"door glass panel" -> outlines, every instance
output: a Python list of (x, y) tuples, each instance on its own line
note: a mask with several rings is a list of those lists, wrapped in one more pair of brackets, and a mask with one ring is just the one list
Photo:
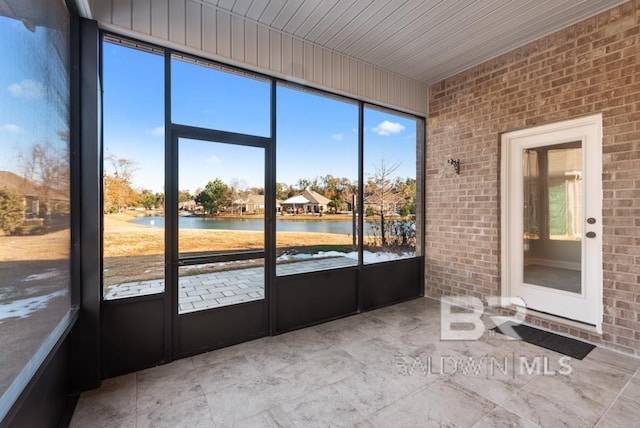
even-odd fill
[(574, 293), (581, 293), (581, 267), (582, 247), (581, 243), (583, 218), (582, 171), (582, 144), (578, 142), (523, 150), (523, 223), (524, 227), (523, 266), (523, 277), (525, 283), (547, 287)]
[(252, 259), (236, 262), (223, 262), (183, 266), (179, 268), (179, 314), (222, 307), (240, 303), (264, 299), (264, 259)]
[[(189, 139), (179, 139), (178, 189), (178, 243), (179, 257), (182, 262), (179, 271), (179, 313), (219, 307), (264, 298), (264, 218), (265, 208), (264, 185), (264, 149), (260, 148)], [(194, 257), (203, 262), (193, 264)]]

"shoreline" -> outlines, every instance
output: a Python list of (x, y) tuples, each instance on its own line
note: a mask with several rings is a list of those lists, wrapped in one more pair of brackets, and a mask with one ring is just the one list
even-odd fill
[[(354, 217), (352, 215), (338, 214), (324, 214), (320, 216), (316, 214), (308, 215), (304, 214), (298, 215), (284, 215), (276, 214), (275, 219), (283, 221), (325, 221), (329, 222), (336, 221), (353, 221)], [(264, 215), (260, 214), (252, 215), (251, 213), (246, 215), (221, 215), (217, 216), (205, 215), (198, 215), (178, 216), (181, 218), (198, 218), (209, 219), (232, 220), (240, 220), (253, 219), (257, 220), (264, 219)], [(127, 213), (120, 213), (118, 214), (106, 214), (105, 218), (112, 216), (130, 216), (132, 220), (137, 218), (152, 217), (159, 217), (164, 218), (164, 215), (160, 213), (152, 214), (131, 215)]]
[[(129, 222), (136, 217), (130, 213), (121, 213), (104, 216), (104, 245), (103, 250), (105, 258), (127, 256), (147, 256), (164, 254), (164, 228), (153, 227)], [(203, 252), (236, 251), (264, 249), (265, 237), (264, 231), (208, 229), (180, 229), (180, 235), (179, 248), (180, 252)], [(349, 235), (315, 232), (301, 232), (289, 231), (278, 233), (277, 242), (277, 247), (297, 247), (303, 242), (307, 245), (350, 245), (353, 238)]]

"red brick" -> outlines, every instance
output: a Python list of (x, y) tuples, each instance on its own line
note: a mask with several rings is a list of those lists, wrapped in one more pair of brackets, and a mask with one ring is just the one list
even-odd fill
[[(437, 83), (430, 87), (430, 109), (427, 128), (426, 201), (426, 265), (427, 295), (438, 296), (443, 294), (498, 295), (500, 291), (500, 158), (500, 133), (592, 113), (603, 113), (603, 293), (606, 306), (603, 321), (603, 336), (573, 328), (569, 333), (627, 353), (640, 354), (640, 248), (640, 75), (640, 0), (634, 0)], [(463, 172), (459, 177), (449, 173), (442, 163), (450, 155), (462, 159)], [(469, 281), (464, 274), (471, 267), (476, 274), (474, 281)], [(552, 329), (559, 330), (562, 326), (545, 322)]]

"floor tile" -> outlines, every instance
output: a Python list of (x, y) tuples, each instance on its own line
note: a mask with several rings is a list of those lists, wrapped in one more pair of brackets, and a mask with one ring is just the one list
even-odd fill
[(248, 350), (243, 354), (257, 371), (261, 373), (269, 373), (300, 362), (304, 361), (306, 355), (303, 351), (294, 350), (287, 346), (283, 343), (272, 340), (263, 340), (258, 348), (252, 350)]
[(344, 323), (330, 322), (313, 327), (314, 330), (322, 336), (334, 346), (339, 347), (348, 344), (368, 339), (368, 336), (356, 326), (350, 325)]
[(326, 382), (330, 384), (338, 382), (351, 376), (355, 373), (365, 369), (365, 365), (343, 350), (336, 350), (321, 355), (315, 358), (308, 360), (304, 365), (309, 371), (313, 371), (319, 374)]
[(89, 426), (105, 427), (128, 419), (135, 415), (136, 407), (136, 374), (130, 374), (122, 376), (104, 380), (101, 388), (83, 393), (78, 402), (70, 426), (79, 428)]
[(426, 344), (433, 343), (441, 340), (440, 335), (439, 324), (434, 322), (423, 321), (418, 322), (409, 328), (406, 329), (398, 335), (405, 343), (415, 346), (423, 346)]
[(221, 425), (222, 428), (297, 428), (290, 420), (281, 406), (277, 406), (268, 410), (230, 424)]
[(115, 424), (108, 425), (103, 428), (137, 428), (136, 423), (136, 418), (137, 417), (133, 416), (128, 418), (115, 423)]
[(370, 316), (381, 320), (388, 324), (401, 329), (423, 321), (403, 311), (395, 305), (393, 305), (369, 312)]
[(172, 376), (192, 371), (195, 367), (191, 358), (184, 358), (182, 359), (176, 360), (170, 363), (139, 371), (136, 373), (137, 379), (143, 378), (147, 380), (155, 379), (159, 379), (163, 377)]
[(390, 374), (394, 372), (397, 358), (406, 354), (406, 349), (391, 336), (382, 336), (367, 340), (350, 344), (343, 346), (343, 349), (366, 366), (380, 368), (386, 368)]
[(245, 351), (245, 347), (241, 346), (241, 344), (220, 349), (196, 355), (191, 357), (194, 367), (196, 368), (220, 362), (243, 355)]
[(196, 369), (197, 377), (199, 383), (204, 393), (209, 393), (246, 380), (261, 374), (247, 359), (243, 354), (239, 356), (205, 366)]
[(289, 418), (296, 426), (308, 428), (321, 427), (351, 427), (364, 420), (363, 415), (337, 392), (333, 387), (327, 386), (288, 403), (282, 405)]
[(621, 394), (622, 397), (626, 398), (640, 402), (640, 377), (636, 376), (631, 379), (627, 384)]
[(556, 376), (538, 376), (503, 404), (504, 408), (542, 426), (578, 426), (582, 427), (593, 426), (603, 414), (616, 395), (616, 393), (577, 379), (566, 380), (571, 376), (564, 377)]
[(147, 412), (142, 412), (138, 414), (136, 420), (137, 428), (145, 428), (149, 427), (160, 428), (164, 427), (169, 428), (181, 427), (196, 428), (209, 428), (213, 427), (213, 419), (206, 400), (204, 397), (198, 397), (193, 399), (170, 405), (155, 408)]
[(449, 379), (461, 386), (475, 392), (482, 397), (495, 403), (500, 404), (506, 400), (526, 385), (527, 381), (513, 376), (511, 372), (504, 373), (499, 370), (488, 368), (486, 365), (484, 369), (478, 372), (459, 372), (449, 377)]
[(459, 386), (452, 382), (442, 379), (431, 383), (424, 388), (390, 405), (374, 415), (370, 419), (378, 427), (388, 427), (447, 426), (470, 427), (495, 408), (495, 404), (485, 399), (473, 392)]
[(358, 316), (359, 319), (358, 328), (361, 331), (370, 338), (375, 338), (384, 335), (397, 334), (397, 328), (385, 321), (375, 316), (370, 313), (363, 313)]
[(195, 398), (204, 395), (200, 382), (198, 373), (195, 369), (190, 371), (182, 373), (178, 373), (172, 376), (156, 377), (151, 374), (138, 374), (137, 401), (137, 410), (147, 410), (157, 407), (159, 408)]
[(350, 377), (342, 380), (332, 385), (336, 390), (364, 416), (369, 416), (391, 404), (412, 392), (404, 383), (401, 375), (394, 375), (370, 369), (355, 373)]
[(407, 315), (429, 321), (440, 321), (440, 301), (424, 297), (411, 300), (407, 302), (401, 303), (397, 306), (399, 310)]
[(618, 398), (598, 423), (596, 428), (616, 428), (638, 426), (638, 422), (640, 419), (640, 401), (636, 400), (631, 400), (624, 398)]
[(329, 339), (321, 335), (317, 332), (311, 329), (302, 329), (280, 335), (275, 337), (274, 341), (282, 343), (288, 347), (293, 351), (300, 354), (305, 358), (312, 358), (320, 353), (326, 352), (332, 349), (334, 345)]
[(616, 392), (621, 390), (631, 380), (632, 376), (628, 371), (621, 371), (612, 367), (603, 368), (602, 363), (596, 360), (580, 360), (572, 359), (569, 363), (572, 369), (571, 378), (577, 378), (593, 384)]
[(282, 369), (269, 374), (263, 375), (211, 393), (206, 396), (216, 424), (229, 424), (260, 413), (280, 404), (305, 395), (327, 385), (326, 381), (317, 373), (309, 371), (303, 362)]
[(560, 354), (500, 335), (485, 334), (479, 341), (444, 341), (439, 338), (439, 301), (424, 298), (273, 337), (268, 337), (210, 352), (105, 381), (100, 389), (82, 393), (71, 426), (86, 428), (128, 428), (136, 426), (239, 427), (353, 426), (362, 428), (416, 426), (494, 427), (579, 426), (634, 426), (640, 417), (640, 360), (598, 347), (583, 360), (560, 360)]
[(598, 347), (593, 350), (585, 357), (585, 361), (590, 361), (595, 362), (600, 365), (601, 369), (605, 371), (609, 369), (612, 369), (633, 375), (640, 369), (640, 359), (617, 352), (599, 347)]
[(540, 426), (515, 414), (506, 410), (506, 409), (500, 407), (497, 408), (475, 424), (474, 423), (473, 428), (538, 428)]

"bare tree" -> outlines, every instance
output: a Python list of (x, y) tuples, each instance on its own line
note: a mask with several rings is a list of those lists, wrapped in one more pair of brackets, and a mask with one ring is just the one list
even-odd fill
[(104, 160), (110, 165), (111, 173), (105, 170), (103, 178), (104, 182), (104, 206), (105, 211), (110, 212), (114, 211), (120, 212), (125, 208), (136, 203), (138, 199), (138, 195), (132, 186), (133, 173), (135, 169), (135, 163), (132, 159), (118, 158), (113, 155), (107, 155)]
[(401, 163), (389, 163), (383, 156), (379, 163), (373, 165), (374, 173), (370, 179), (371, 190), (372, 192), (370, 196), (374, 198), (376, 203), (379, 207), (380, 217), (380, 222), (381, 242), (382, 246), (386, 246), (385, 213), (389, 201), (394, 189), (393, 188), (392, 176), (399, 167)]
[[(23, 177), (37, 186), (38, 197), (42, 202), (41, 209), (45, 215), (51, 215), (53, 207), (51, 201), (53, 192), (68, 193), (70, 183), (69, 164), (69, 147), (67, 138), (66, 144), (62, 147), (56, 147), (47, 142), (41, 143), (35, 143), (27, 147), (19, 156), (19, 160), (22, 165)], [(66, 136), (62, 135), (60, 137), (64, 140)]]

